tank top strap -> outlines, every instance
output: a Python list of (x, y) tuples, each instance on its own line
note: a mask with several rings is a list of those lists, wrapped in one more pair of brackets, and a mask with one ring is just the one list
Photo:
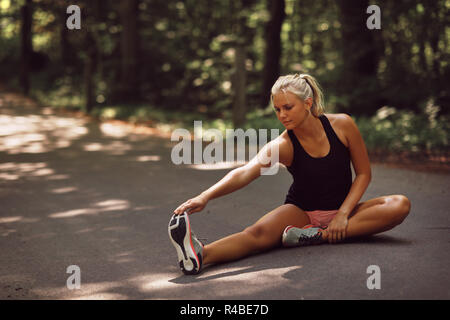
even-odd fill
[(288, 134), (293, 145), (294, 151), (294, 153), (299, 152), (302, 150), (303, 150), (303, 148), (300, 144), (293, 131), (294, 130), (287, 130)]
[(342, 144), (340, 140), (337, 136), (329, 121), (329, 120), (325, 115), (321, 115), (319, 118), (324, 128), (330, 144), (336, 144), (334, 143), (341, 144)]

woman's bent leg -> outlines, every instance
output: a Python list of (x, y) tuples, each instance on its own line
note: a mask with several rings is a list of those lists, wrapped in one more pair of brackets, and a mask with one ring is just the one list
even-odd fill
[(284, 230), (288, 225), (293, 225), (298, 227), (302, 227), (310, 223), (309, 217), (304, 211), (292, 204), (284, 204), (265, 215), (254, 224), (243, 231), (226, 237), (216, 241), (204, 247), (203, 256), (203, 264), (217, 263), (236, 260), (254, 253), (266, 250), (279, 246), (281, 243), (281, 237)]
[[(409, 213), (411, 204), (408, 198), (402, 195), (390, 195), (369, 200), (361, 203), (356, 206), (349, 218), (346, 237), (354, 237), (370, 235), (390, 230), (403, 221)], [(327, 233), (325, 229), (324, 236), (325, 240), (327, 237)]]

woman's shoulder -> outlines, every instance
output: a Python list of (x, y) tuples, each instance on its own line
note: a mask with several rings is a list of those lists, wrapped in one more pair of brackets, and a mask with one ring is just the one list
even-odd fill
[(353, 121), (353, 120), (348, 114), (344, 113), (325, 113), (324, 115), (328, 118), (330, 122), (333, 122), (339, 125), (344, 125), (348, 123), (349, 121)]
[(348, 147), (348, 136), (350, 132), (355, 124), (353, 119), (348, 114), (342, 113), (337, 113), (333, 114), (329, 113), (325, 113), (327, 114), (324, 114), (328, 119), (333, 129), (343, 144)]
[(333, 128), (336, 128), (340, 130), (346, 130), (350, 127), (348, 126), (353, 126), (355, 123), (352, 117), (345, 113), (337, 113), (333, 114), (331, 113), (327, 113), (325, 114), (324, 114), (328, 119)]

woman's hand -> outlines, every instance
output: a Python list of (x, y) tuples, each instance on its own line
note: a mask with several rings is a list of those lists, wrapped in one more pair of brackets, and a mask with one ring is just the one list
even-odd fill
[(199, 195), (195, 197), (188, 200), (179, 206), (174, 210), (174, 214), (181, 214), (186, 211), (190, 214), (203, 210), (209, 200), (203, 195)]
[(346, 215), (342, 213), (338, 212), (328, 226), (327, 230), (328, 238), (328, 242), (330, 243), (334, 243), (339, 242), (345, 239), (346, 235), (346, 231), (348, 223), (348, 219)]

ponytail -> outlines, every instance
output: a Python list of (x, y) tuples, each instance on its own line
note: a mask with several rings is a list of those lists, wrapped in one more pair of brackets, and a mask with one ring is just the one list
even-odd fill
[(273, 86), (271, 92), (271, 98), (273, 98), (273, 95), (281, 91), (288, 91), (296, 95), (300, 99), (304, 101), (311, 97), (313, 101), (311, 109), (311, 113), (316, 117), (320, 116), (325, 112), (323, 94), (318, 82), (313, 76), (306, 74), (293, 74), (279, 77)]

